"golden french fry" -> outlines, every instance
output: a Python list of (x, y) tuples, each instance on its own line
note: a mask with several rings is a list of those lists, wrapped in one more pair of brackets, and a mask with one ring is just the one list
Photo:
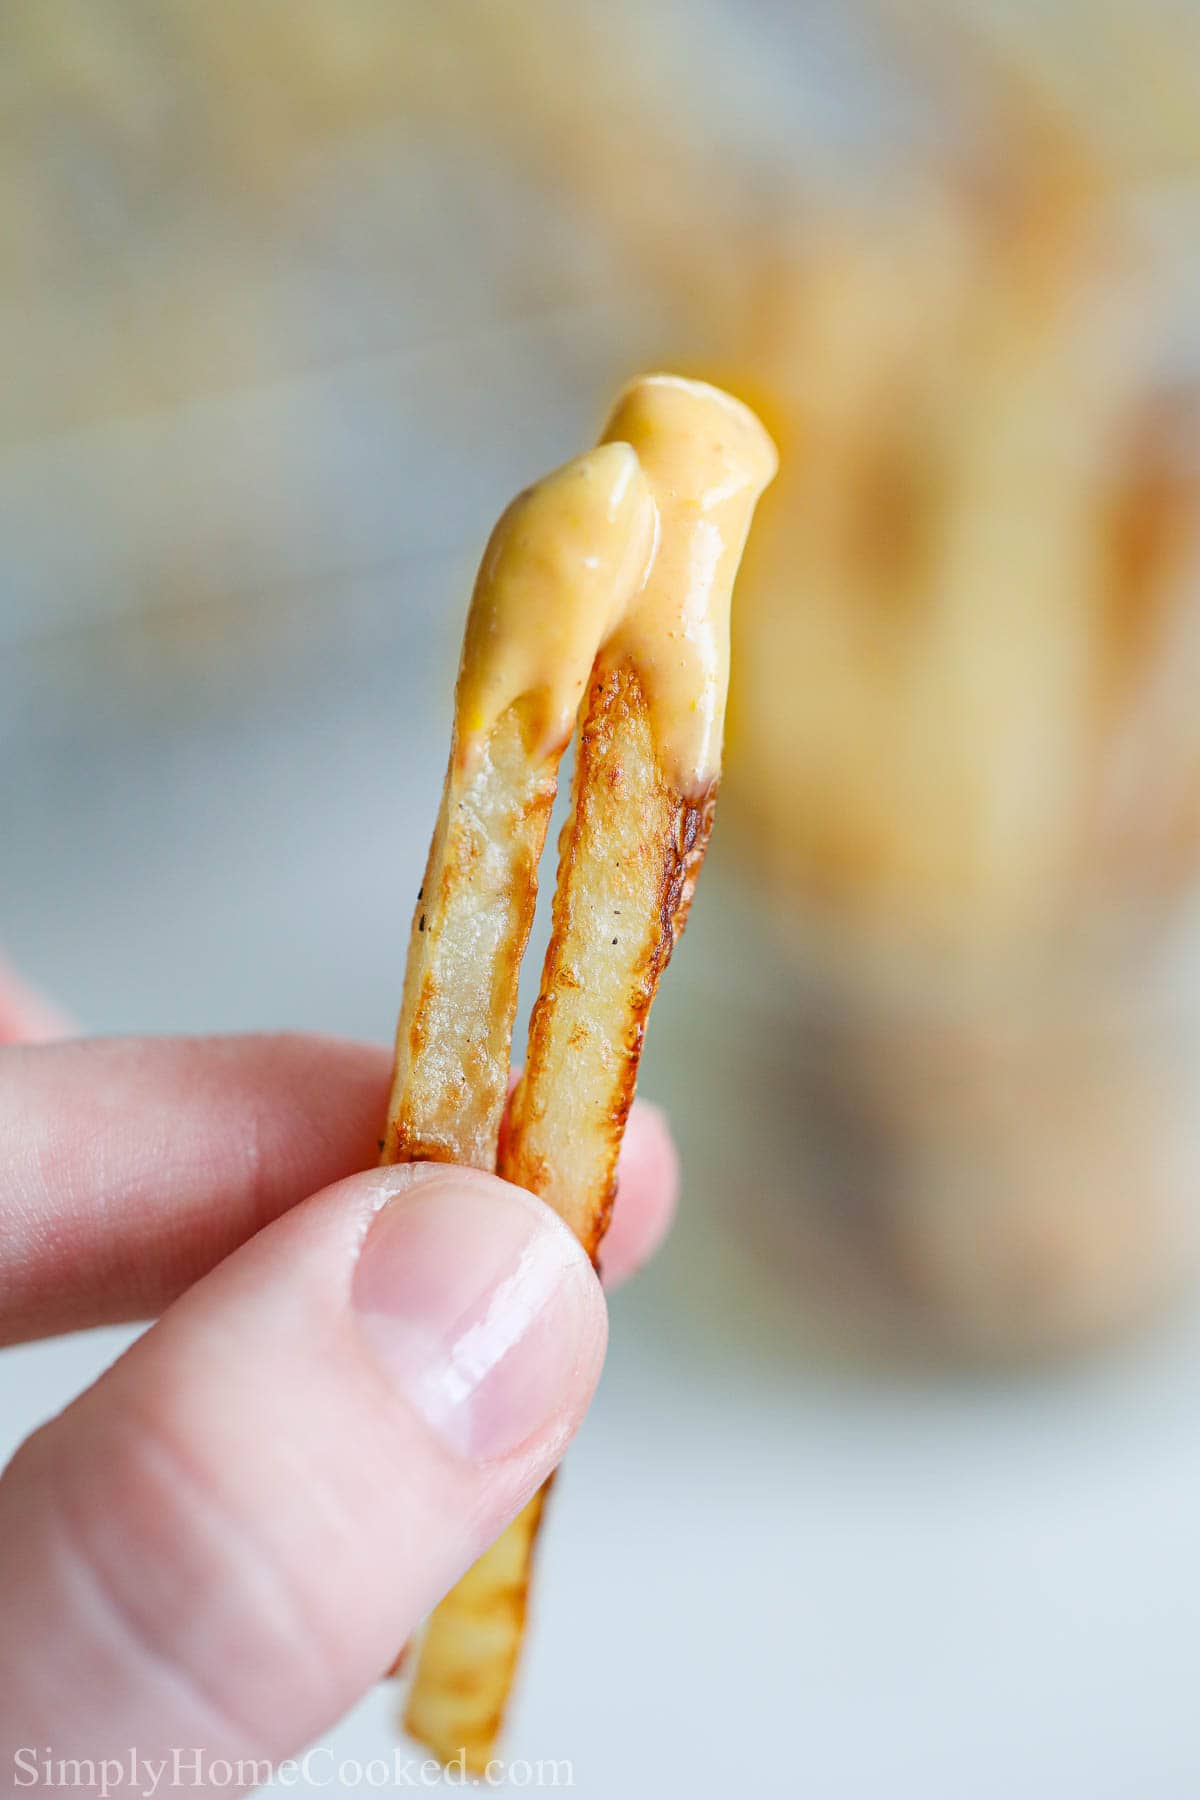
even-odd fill
[[(507, 1090), (510, 1046), (520, 966), (536, 900), (537, 871), (561, 761), (591, 666), (596, 618), (618, 617), (643, 580), (657, 529), (657, 511), (631, 448), (611, 443), (576, 459), (517, 498), (499, 521), (482, 560), (466, 628), (449, 765), (426, 869), (414, 912), (381, 1162), (440, 1159), (492, 1170)], [(542, 622), (536, 638), (512, 628), (513, 616)], [(545, 680), (539, 657), (549, 657), (553, 679)], [(394, 1671), (407, 1661), (405, 1646)]]
[[(632, 670), (607, 668), (598, 675), (580, 749), (573, 815), (565, 831), (551, 946), (531, 1028), (528, 1068), (517, 1093), (500, 1173), (548, 1199), (594, 1256), (608, 1221), (620, 1142), (632, 1097), (645, 1021), (658, 981), (682, 926), (711, 825), (712, 796), (699, 805), (682, 802), (664, 782), (654, 755), (646, 708)], [(436, 1609), (426, 1629), (405, 1717), (406, 1728), (445, 1762), (463, 1753), (467, 1769), (480, 1774), (493, 1755), (520, 1653), (535, 1543), (542, 1516), (540, 1493)]]
[(510, 1044), (520, 963), (535, 906), (537, 867), (556, 786), (557, 756), (534, 758), (527, 749), (519, 709), (513, 707), (496, 726), (476, 767), (464, 775), (452, 758), (424, 879), (416, 903), (382, 1162), (441, 1159), (492, 1170), (507, 1088)]
[[(571, 661), (571, 621), (619, 610), (643, 577), (654, 533), (653, 505), (631, 450), (612, 444), (580, 457), (520, 496), (499, 521), (484, 555), (468, 619), (449, 766), (425, 875), (414, 912), (382, 1161), (443, 1160), (493, 1170), (506, 1093), (519, 970), (536, 900), (538, 865), (556, 787), (558, 762), (573, 730), (575, 709), (590, 667), (591, 643)], [(518, 659), (505, 659), (492, 641), (512, 643), (504, 624), (509, 612), (553, 611), (558, 633), (550, 632), (559, 684), (552, 689)]]
[[(516, 1094), (499, 1172), (549, 1201), (594, 1258), (610, 1214), (620, 1142), (634, 1092), (646, 1021), (660, 979), (684, 922), (707, 842), (719, 775), (731, 590), (756, 501), (775, 470), (774, 448), (752, 413), (709, 387), (659, 376), (634, 384), (619, 403), (605, 436), (634, 446), (659, 510), (659, 539), (644, 589), (598, 653), (582, 728), (571, 815), (562, 835), (551, 938), (531, 1022), (526, 1070)], [(540, 1504), (528, 1507), (434, 1612), (428, 1626), (406, 1712), (406, 1728), (445, 1761), (462, 1753), (469, 1770), (482, 1772), (493, 1753), (519, 1654)]]
[(421, 1639), (417, 1671), (404, 1716), (405, 1729), (446, 1765), (460, 1755), (468, 1772), (482, 1775), (493, 1755), (521, 1648), (528, 1592), (530, 1558), (551, 1483), (547, 1482), (438, 1606)]

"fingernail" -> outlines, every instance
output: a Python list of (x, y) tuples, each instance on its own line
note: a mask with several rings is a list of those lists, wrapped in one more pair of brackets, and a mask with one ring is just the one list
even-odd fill
[(427, 1165), (389, 1173), (398, 1188), (371, 1226), (355, 1274), (353, 1296), (362, 1331), (404, 1399), (458, 1455), (477, 1463), (507, 1456), (537, 1435), (576, 1424), (599, 1374), (606, 1333), (604, 1306), (596, 1279), (579, 1244), (537, 1199), (491, 1176)]

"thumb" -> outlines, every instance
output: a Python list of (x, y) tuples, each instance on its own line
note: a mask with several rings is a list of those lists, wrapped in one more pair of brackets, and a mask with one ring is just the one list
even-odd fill
[(62, 1756), (166, 1755), (181, 1745), (226, 1758), (280, 1758), (320, 1733), (388, 1667), (404, 1637), (541, 1484), (581, 1419), (599, 1374), (607, 1332), (603, 1296), (576, 1239), (537, 1199), (487, 1174), (430, 1164), (380, 1170), (339, 1182), (270, 1226), (186, 1294), (98, 1384), (21, 1448), (0, 1484), (0, 1746), (38, 1745)]

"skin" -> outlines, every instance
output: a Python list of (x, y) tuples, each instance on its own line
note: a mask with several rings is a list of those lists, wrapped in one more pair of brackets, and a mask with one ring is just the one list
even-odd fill
[[(157, 1316), (158, 1321), (99, 1383), (21, 1447), (0, 1482), (0, 1745), (53, 1745), (56, 1756), (102, 1756), (134, 1743), (150, 1756), (185, 1743), (231, 1759), (291, 1756), (336, 1720), (388, 1667), (400, 1642), (546, 1478), (584, 1414), (604, 1356), (604, 1300), (573, 1237), (539, 1201), (479, 1171), (361, 1170), (374, 1159), (390, 1069), (386, 1050), (311, 1036), (51, 1042), (65, 1022), (0, 970), (0, 1017), (6, 1037), (44, 1039), (0, 1048), (0, 1340), (11, 1343), (100, 1323)], [(531, 1241), (548, 1238), (578, 1284), (577, 1358), (555, 1398), (515, 1451), (480, 1461), (453, 1451), (389, 1383), (347, 1319), (355, 1266), (374, 1218), (413, 1180), (425, 1183), (424, 1205), (484, 1201)], [(627, 1134), (604, 1274), (610, 1284), (633, 1272), (663, 1237), (673, 1209), (678, 1170), (665, 1122), (651, 1106), (637, 1106)]]

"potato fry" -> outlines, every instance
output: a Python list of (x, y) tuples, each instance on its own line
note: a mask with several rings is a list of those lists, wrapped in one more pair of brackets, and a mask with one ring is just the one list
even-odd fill
[[(557, 783), (557, 771), (591, 662), (591, 620), (620, 609), (642, 580), (653, 540), (653, 504), (628, 447), (611, 445), (578, 458), (518, 498), (500, 520), (485, 552), (470, 609), (458, 685), (453, 740), (440, 811), (413, 919), (382, 1161), (441, 1160), (492, 1170), (505, 1101), (519, 972), (536, 900), (538, 866)], [(540, 606), (555, 610), (559, 684), (552, 692), (519, 659), (505, 662), (491, 644), (511, 607), (535, 611)], [(567, 635), (573, 623), (586, 648), (576, 650)]]
[[(712, 824), (727, 679), (728, 603), (754, 505), (775, 468), (774, 450), (754, 415), (714, 390), (665, 377), (634, 384), (619, 404), (605, 436), (631, 442), (650, 481), (659, 513), (659, 539), (644, 591), (597, 656), (581, 735), (571, 814), (562, 834), (551, 938), (531, 1022), (526, 1070), (515, 1096), (499, 1172), (548, 1200), (595, 1259), (611, 1211), (618, 1153), (634, 1091), (648, 1012), (686, 916)], [(427, 1628), (405, 1717), (406, 1728), (445, 1761), (463, 1754), (468, 1769), (480, 1774), (493, 1754), (518, 1659), (541, 1504), (530, 1504), (435, 1611)]]
[[(552, 941), (531, 1026), (528, 1068), (516, 1093), (500, 1173), (546, 1198), (595, 1257), (611, 1211), (617, 1155), (634, 1089), (646, 1015), (683, 923), (712, 825), (713, 795), (696, 805), (681, 801), (662, 780), (636, 675), (629, 667), (599, 670), (577, 764), (574, 811), (564, 833)], [(406, 1729), (444, 1761), (464, 1752), (467, 1769), (480, 1774), (493, 1754), (520, 1653), (535, 1544), (543, 1512), (539, 1494), (436, 1610), (427, 1628), (405, 1717)]]
[(524, 1631), (531, 1558), (551, 1482), (547, 1482), (436, 1608), (420, 1641), (417, 1671), (404, 1716), (405, 1731), (432, 1751), (444, 1765), (461, 1755), (469, 1773), (482, 1775), (493, 1755), (503, 1720), (503, 1710), (516, 1672)]
[(442, 1160), (493, 1170), (508, 1081), (509, 1053), (520, 965), (536, 902), (537, 868), (556, 787), (558, 757), (534, 758), (527, 749), (519, 710), (513, 707), (494, 730), (476, 767), (464, 776), (452, 757), (425, 875), (416, 903), (382, 1162)]

